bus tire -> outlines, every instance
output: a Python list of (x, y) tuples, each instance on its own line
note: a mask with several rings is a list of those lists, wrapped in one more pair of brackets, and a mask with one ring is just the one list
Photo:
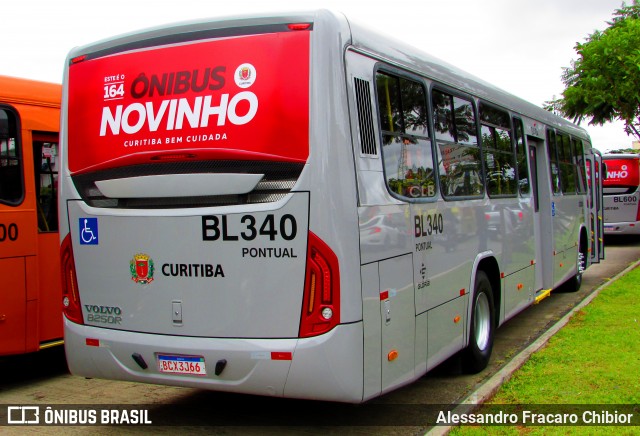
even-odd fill
[(576, 292), (580, 289), (582, 282), (583, 271), (586, 269), (587, 257), (586, 253), (581, 250), (578, 252), (577, 265), (577, 273), (571, 278), (567, 284), (567, 290), (570, 292)]
[(488, 364), (492, 351), (494, 339), (494, 313), (493, 296), (491, 284), (485, 272), (483, 271), (477, 271), (475, 281), (471, 315), (469, 343), (464, 352), (462, 363), (466, 373), (476, 373), (482, 371)]

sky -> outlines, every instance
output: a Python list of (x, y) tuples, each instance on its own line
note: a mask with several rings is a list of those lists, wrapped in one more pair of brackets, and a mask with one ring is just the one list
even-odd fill
[[(92, 1), (87, 0), (20, 0), (3, 3), (0, 31), (0, 74), (61, 83), (65, 58), (71, 48), (124, 33), (171, 22), (240, 14), (280, 11), (294, 11), (324, 8), (342, 12), (351, 19), (414, 46), (539, 106), (561, 94), (564, 89), (561, 79), (563, 67), (568, 67), (577, 56), (575, 46), (596, 30), (604, 30), (616, 10), (622, 6), (622, 0), (383, 0), (370, 1), (350, 0), (125, 0)], [(582, 123), (591, 136), (594, 146), (602, 151), (631, 147), (633, 138), (625, 134), (621, 122), (595, 127)]]

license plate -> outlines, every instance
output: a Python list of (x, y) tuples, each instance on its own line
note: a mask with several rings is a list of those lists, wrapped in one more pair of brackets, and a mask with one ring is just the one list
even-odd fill
[(159, 371), (165, 373), (183, 374), (202, 375), (206, 375), (206, 370), (204, 357), (200, 356), (190, 356), (168, 355), (159, 354), (157, 358)]

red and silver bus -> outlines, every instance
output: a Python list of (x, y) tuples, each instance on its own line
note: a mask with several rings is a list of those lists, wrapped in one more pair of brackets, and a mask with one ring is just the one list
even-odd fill
[(61, 300), (57, 195), (59, 126), (60, 118), (61, 85), (5, 76), (0, 76), (0, 272), (0, 355), (28, 353), (62, 343), (63, 331)]
[(640, 193), (639, 189), (640, 183), (640, 155), (634, 154), (608, 154), (603, 156), (606, 167), (606, 177), (603, 181), (604, 209), (604, 234), (640, 234)]
[(482, 370), (490, 359), (495, 328), (567, 281), (577, 291), (583, 271), (595, 257), (589, 217), (600, 202), (590, 201), (587, 190), (598, 174), (585, 171), (585, 160), (594, 160), (588, 134), (581, 128), (413, 48), (371, 32), (337, 13), (321, 12), (194, 21), (140, 31), (71, 50), (64, 75), (61, 188), (61, 250), (64, 278), (65, 343), (70, 370), (77, 375), (266, 395), (362, 403), (414, 380), (460, 351), (468, 371)]

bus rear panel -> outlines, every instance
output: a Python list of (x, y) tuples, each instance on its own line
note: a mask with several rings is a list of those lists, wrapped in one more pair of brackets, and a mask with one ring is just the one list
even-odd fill
[[(332, 216), (341, 210), (352, 211), (353, 235), (357, 235), (356, 199), (348, 188), (330, 211), (318, 190), (317, 175), (334, 169), (321, 167), (321, 154), (332, 150), (325, 148), (310, 154), (310, 75), (314, 23), (307, 18), (303, 21), (257, 20), (244, 27), (226, 27), (226, 23), (189, 26), (114, 41), (106, 47), (98, 46), (80, 49), (69, 57), (66, 79), (66, 164), (62, 188), (68, 229), (62, 233), (66, 342), (70, 369), (74, 374), (298, 398), (314, 391), (314, 398), (362, 402), (362, 357), (356, 357), (362, 341), (361, 313), (341, 313), (341, 256), (334, 251)], [(311, 212), (322, 221), (314, 226)], [(317, 377), (305, 377), (315, 369)]]
[(613, 235), (618, 234), (640, 234), (640, 193), (638, 189), (640, 185), (640, 172), (639, 168), (640, 156), (627, 154), (613, 154), (602, 156), (606, 166), (606, 177), (603, 181), (604, 213), (604, 228), (605, 234)]

